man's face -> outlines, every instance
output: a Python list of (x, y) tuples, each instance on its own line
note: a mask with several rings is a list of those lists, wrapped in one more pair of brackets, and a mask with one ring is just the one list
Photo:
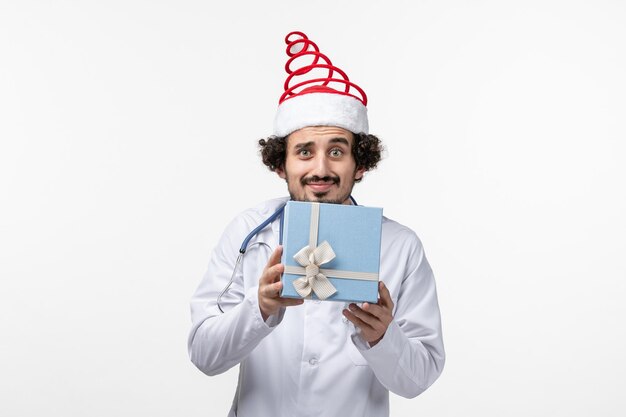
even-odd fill
[(355, 180), (361, 178), (364, 173), (364, 169), (357, 169), (352, 153), (352, 147), (354, 138), (352, 133), (339, 127), (319, 126), (302, 128), (288, 135), (287, 144), (285, 167), (277, 170), (278, 175), (287, 181), (289, 194), (293, 200), (302, 201), (311, 201), (324, 203), (349, 204), (349, 199)]

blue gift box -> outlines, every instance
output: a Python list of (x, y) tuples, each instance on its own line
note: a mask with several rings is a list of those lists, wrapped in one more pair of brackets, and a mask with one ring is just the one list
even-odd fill
[[(317, 298), (336, 301), (377, 303), (378, 297), (378, 281), (382, 219), (382, 208), (347, 205), (289, 201), (285, 207), (283, 223), (283, 253), (281, 261), (286, 267), (282, 277), (283, 287), (281, 296), (289, 298)], [(325, 262), (329, 252), (335, 255), (331, 260), (318, 265), (321, 256)], [(333, 286), (328, 287), (318, 281), (326, 280)], [(311, 257), (310, 252), (315, 249), (315, 254)], [(296, 286), (300, 287), (300, 293), (296, 290)], [(301, 295), (309, 290), (309, 295)], [(316, 275), (321, 273), (325, 278)], [(328, 296), (333, 290), (337, 291)]]

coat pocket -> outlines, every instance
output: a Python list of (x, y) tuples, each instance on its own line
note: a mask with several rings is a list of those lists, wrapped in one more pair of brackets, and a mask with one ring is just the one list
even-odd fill
[(358, 349), (353, 342), (350, 334), (348, 334), (346, 343), (348, 356), (354, 365), (359, 366), (367, 366), (368, 364), (367, 360), (363, 357)]

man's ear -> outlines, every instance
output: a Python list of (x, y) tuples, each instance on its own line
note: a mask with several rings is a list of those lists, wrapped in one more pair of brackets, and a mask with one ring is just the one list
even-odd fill
[(280, 178), (285, 179), (286, 179), (286, 174), (283, 167), (282, 166), (277, 168), (276, 167), (275, 171)]
[(366, 169), (364, 168), (358, 168), (355, 172), (355, 180), (361, 180), (363, 176), (366, 171)]

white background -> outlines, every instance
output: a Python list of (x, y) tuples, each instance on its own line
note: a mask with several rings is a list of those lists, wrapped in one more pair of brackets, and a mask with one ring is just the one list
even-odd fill
[(626, 62), (626, 3), (615, 1), (409, 1), (238, 2), (178, 1), (2, 1), (0, 5), (0, 410), (1, 416), (226, 416), (236, 384), (236, 369), (211, 379), (194, 368), (187, 358), (186, 339), (190, 324), (188, 302), (203, 273), (212, 248), (226, 223), (237, 213), (265, 199), (285, 195), (285, 184), (261, 165), (255, 141), (269, 134), (284, 75), (284, 35), (291, 30), (303, 30), (368, 93), (371, 131), (384, 139), (386, 160), (353, 191), (360, 204), (384, 207), (385, 214), (413, 228), (421, 236), (437, 279), (447, 355), (445, 373), (428, 391), (412, 401), (392, 395), (393, 416), (623, 416), (625, 411), (626, 223), (625, 160)]

